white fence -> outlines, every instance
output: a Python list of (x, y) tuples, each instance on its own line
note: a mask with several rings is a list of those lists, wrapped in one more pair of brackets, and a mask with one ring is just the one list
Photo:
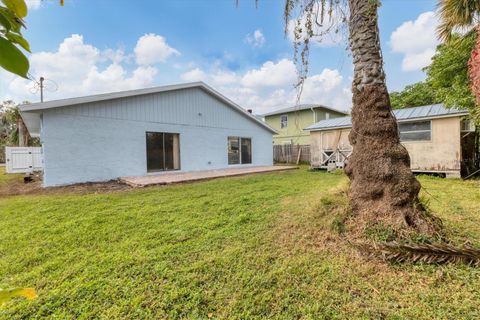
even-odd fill
[(36, 171), (41, 171), (43, 167), (42, 158), (42, 152), (40, 147), (5, 147), (6, 173), (26, 173)]

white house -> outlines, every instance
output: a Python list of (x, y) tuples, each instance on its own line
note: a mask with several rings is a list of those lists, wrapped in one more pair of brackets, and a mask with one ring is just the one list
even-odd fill
[(104, 94), (23, 105), (19, 109), (31, 135), (41, 138), (44, 172), (43, 186), (52, 186), (94, 181), (103, 181), (125, 176), (132, 176), (176, 170), (181, 172), (220, 169), (232, 167), (272, 165), (272, 136), (275, 131), (239, 106), (202, 82), (191, 83)]

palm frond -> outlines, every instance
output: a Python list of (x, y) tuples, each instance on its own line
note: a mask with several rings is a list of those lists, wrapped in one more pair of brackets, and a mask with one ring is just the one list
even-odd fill
[(379, 258), (386, 261), (397, 262), (437, 264), (456, 263), (462, 263), (476, 267), (480, 266), (480, 249), (467, 246), (459, 248), (451, 245), (442, 243), (436, 244), (402, 244), (395, 242), (389, 242), (385, 243), (361, 244), (355, 245), (362, 253)]
[(441, 40), (446, 41), (450, 40), (452, 33), (458, 28), (473, 28), (476, 24), (480, 23), (479, 19), (480, 15), (480, 1), (476, 0), (439, 0), (438, 5), (438, 11), (440, 20), (440, 24), (437, 29), (438, 34)]

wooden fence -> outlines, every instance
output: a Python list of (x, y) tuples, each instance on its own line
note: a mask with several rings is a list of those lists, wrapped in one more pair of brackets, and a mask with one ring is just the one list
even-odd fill
[(302, 145), (286, 144), (284, 145), (274, 145), (273, 148), (274, 162), (279, 163), (295, 163), (293, 164), (302, 163), (310, 163), (310, 145)]

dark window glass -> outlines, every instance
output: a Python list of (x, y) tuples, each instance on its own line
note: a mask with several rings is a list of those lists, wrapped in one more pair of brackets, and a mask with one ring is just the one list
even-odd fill
[(399, 124), (399, 125), (400, 132), (415, 131), (431, 130), (431, 125), (430, 121), (424, 121), (422, 122), (402, 123)]
[(252, 160), (251, 140), (252, 139), (246, 138), (241, 138), (241, 163), (244, 164), (251, 164)]
[(402, 132), (400, 133), (400, 137), (401, 141), (427, 141), (431, 140), (431, 132), (429, 131), (418, 131), (416, 132)]
[(228, 137), (228, 164), (239, 164), (240, 162), (240, 149), (239, 151), (240, 144), (239, 140), (241, 140), (237, 137)]
[(233, 164), (252, 164), (252, 154), (251, 139), (249, 138), (232, 137), (228, 137), (228, 164), (232, 165)]
[(400, 133), (400, 137), (401, 141), (427, 141), (431, 140), (431, 121), (418, 121), (420, 122), (402, 123), (398, 125)]
[(180, 169), (179, 144), (179, 134), (172, 133), (150, 132), (146, 132), (147, 146), (147, 171), (152, 172), (156, 171), (175, 170)]
[(164, 153), (163, 134), (155, 132), (147, 132), (146, 139), (147, 137), (147, 171), (156, 171), (163, 170), (164, 166)]
[(282, 115), (281, 118), (281, 128), (286, 128), (288, 125), (288, 116), (286, 115)]

